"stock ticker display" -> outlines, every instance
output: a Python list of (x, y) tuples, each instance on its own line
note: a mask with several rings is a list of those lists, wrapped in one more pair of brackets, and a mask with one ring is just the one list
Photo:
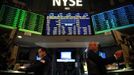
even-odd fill
[(128, 6), (124, 6), (116, 9), (103, 12), (98, 14), (92, 15), (92, 19), (94, 30), (96, 34), (102, 33), (104, 30), (108, 30), (120, 27), (134, 26), (134, 6), (132, 5), (126, 5)]
[(14, 28), (16, 28), (18, 19), (19, 13), (20, 10), (19, 10), (15, 8), (3, 5), (0, 11), (0, 24), (2, 24), (8, 27), (8, 26)]
[[(49, 12), (45, 18), (44, 15), (37, 14), (29, 11), (24, 10), (6, 5), (3, 5), (0, 10), (0, 27), (3, 27), (11, 29), (18, 28), (19, 28), (19, 31), (35, 33), (36, 34), (42, 34), (42, 32), (43, 30), (43, 34), (50, 36), (53, 35), (90, 35), (92, 34), (91, 31), (90, 17), (91, 17), (92, 21), (92, 23), (95, 34), (99, 34), (101, 33), (108, 32), (113, 29), (122, 28), (133, 26), (134, 26), (134, 5), (130, 4), (122, 7), (107, 11), (93, 15), (89, 15), (89, 13), (85, 12)], [(46, 18), (46, 23), (44, 27), (44, 21)]]
[(91, 30), (90, 21), (90, 17), (88, 13), (73, 13), (75, 12), (71, 13), (67, 13), (63, 12), (65, 13), (59, 12), (61, 13), (57, 12), (52, 12), (47, 15), (46, 30), (45, 28), (46, 32), (45, 34), (48, 35), (91, 35)]
[(0, 17), (1, 15), (0, 20), (0, 26), (3, 27), (11, 29), (16, 28), (18, 27), (20, 31), (27, 32), (29, 32), (37, 34), (42, 34), (42, 31), (44, 23), (44, 19), (45, 19), (43, 15), (41, 15), (31, 12), (17, 8), (6, 5), (3, 5), (0, 11)]

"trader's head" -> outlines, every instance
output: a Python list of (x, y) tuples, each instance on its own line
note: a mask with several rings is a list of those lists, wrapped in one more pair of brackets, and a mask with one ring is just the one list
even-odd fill
[(46, 50), (44, 48), (40, 48), (39, 50), (38, 48), (38, 54), (40, 58), (42, 58), (46, 56), (47, 54)]
[(97, 52), (99, 49), (99, 42), (89, 42), (88, 49), (94, 52)]

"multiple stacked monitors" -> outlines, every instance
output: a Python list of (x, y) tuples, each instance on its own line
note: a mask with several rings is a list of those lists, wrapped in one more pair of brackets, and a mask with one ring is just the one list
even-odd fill
[[(49, 36), (58, 35), (91, 35), (90, 17), (91, 16), (87, 13), (79, 12), (50, 12), (52, 13), (48, 13), (46, 20), (46, 24), (44, 28), (45, 35), (51, 35)], [(3, 5), (0, 11), (0, 27), (4, 27), (12, 29), (18, 27), (20, 31), (24, 31), (38, 34), (42, 34), (43, 27), (44, 23), (44, 19), (45, 19), (43, 15), (41, 15), (23, 10), (21, 9), (16, 8), (5, 5)], [(134, 26), (134, 6), (132, 5), (129, 5), (122, 7), (112, 10), (111, 10), (94, 15), (92, 15), (93, 29), (94, 27), (95, 34), (103, 33), (111, 30), (112, 29), (123, 27)]]
[(91, 33), (90, 21), (90, 17), (88, 13), (61, 13), (56, 12), (52, 13), (49, 13), (47, 16), (47, 20), (45, 32), (47, 32), (44, 34), (49, 35), (90, 35)]
[(24, 31), (33, 33), (40, 34), (42, 33), (42, 31), (44, 23), (44, 16), (42, 15), (37, 14), (30, 12), (20, 9), (12, 7), (5, 5), (3, 5), (0, 11), (0, 17), (1, 15), (0, 20), (0, 24), (1, 24), (0, 26), (11, 28), (15, 28), (18, 27), (20, 31)]
[(132, 5), (129, 5), (122, 7), (112, 10), (100, 13), (92, 16), (92, 18), (94, 30), (96, 34), (103, 33), (103, 31), (106, 32), (106, 30), (110, 30), (111, 29), (125, 26), (125, 27), (129, 26), (133, 26), (131, 25), (134, 24), (134, 6)]

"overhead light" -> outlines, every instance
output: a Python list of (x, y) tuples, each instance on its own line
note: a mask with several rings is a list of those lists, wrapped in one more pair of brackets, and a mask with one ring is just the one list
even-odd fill
[(19, 36), (16, 37), (20, 39), (23, 37), (19, 35)]
[(70, 7), (66, 7), (63, 9), (67, 10), (70, 10)]

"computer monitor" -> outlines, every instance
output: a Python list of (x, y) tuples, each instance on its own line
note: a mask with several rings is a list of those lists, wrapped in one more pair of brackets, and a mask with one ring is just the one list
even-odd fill
[(60, 59), (57, 59), (57, 62), (75, 62), (75, 59), (72, 58), (72, 52), (70, 51), (62, 51), (64, 52), (60, 52)]
[(72, 58), (71, 55), (73, 53), (69, 52), (61, 52), (60, 54), (60, 58), (63, 59), (71, 59)]
[(87, 36), (85, 35), (91, 35), (91, 29), (90, 18), (90, 14), (86, 12), (51, 12), (47, 14), (47, 19), (45, 30), (45, 35), (52, 36), (56, 35), (54, 36), (61, 35), (59, 36), (63, 35), (64, 37), (64, 35), (68, 36), (72, 35), (70, 36), (75, 35), (79, 35), (79, 36), (83, 35)]

